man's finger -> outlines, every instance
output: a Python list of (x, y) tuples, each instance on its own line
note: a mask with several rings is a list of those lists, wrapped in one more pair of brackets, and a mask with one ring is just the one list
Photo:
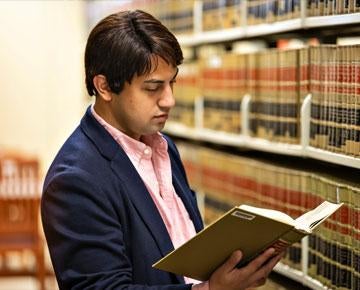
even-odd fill
[(270, 273), (277, 263), (283, 258), (283, 254), (282, 253), (277, 255), (272, 258), (266, 263), (265, 268), (267, 268), (268, 274), (270, 274)]
[(281, 260), (282, 256), (282, 253), (271, 258), (266, 263), (266, 264), (261, 267), (252, 275), (251, 280), (252, 280), (251, 284), (256, 283), (256, 282), (265, 279), (266, 281), (266, 279), (276, 264)]
[(248, 274), (252, 274), (252, 273), (257, 271), (260, 267), (274, 255), (275, 251), (275, 249), (273, 248), (269, 248), (253, 260), (245, 267), (242, 269)]
[(224, 264), (219, 267), (219, 270), (220, 268), (222, 272), (223, 271), (227, 273), (232, 271), (236, 266), (238, 264), (242, 257), (242, 252), (239, 250), (236, 251), (232, 253), (232, 254)]

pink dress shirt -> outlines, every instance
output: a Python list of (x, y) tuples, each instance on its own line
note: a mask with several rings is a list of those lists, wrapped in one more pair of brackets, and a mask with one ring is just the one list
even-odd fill
[[(140, 141), (134, 139), (128, 136), (109, 124), (97, 114), (92, 105), (92, 113), (97, 121), (104, 127), (123, 149), (128, 156), (147, 188), (164, 222), (174, 247), (177, 248), (196, 234), (194, 226), (182, 201), (176, 193), (173, 186), (170, 159), (167, 151), (168, 145), (166, 141), (159, 132), (152, 135), (143, 136)], [(190, 278), (184, 277), (186, 283), (199, 283), (199, 281)], [(201, 286), (208, 283), (202, 283), (197, 285), (192, 289), (207, 290)]]

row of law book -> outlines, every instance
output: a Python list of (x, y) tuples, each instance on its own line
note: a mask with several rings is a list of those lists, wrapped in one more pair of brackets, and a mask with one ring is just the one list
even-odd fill
[[(296, 19), (301, 17), (301, 0), (247, 0), (244, 6), (244, 0), (203, 0), (200, 7), (202, 15), (201, 23), (202, 31), (218, 30), (246, 25), (254, 25), (266, 23), (272, 23), (289, 19)], [(170, 30), (177, 34), (190, 34), (194, 32), (194, 16), (195, 0), (172, 1), (164, 0), (136, 0), (123, 4), (119, 4), (123, 8), (142, 9), (151, 13), (158, 17)], [(345, 14), (360, 12), (360, 2), (357, 0), (308, 0), (304, 6), (306, 10), (306, 16), (319, 16)]]
[(214, 130), (239, 133), (241, 130), (241, 115), (240, 111), (241, 101), (246, 91), (246, 79), (247, 75), (246, 66), (247, 62), (246, 55), (227, 53), (219, 55), (214, 55), (199, 59), (200, 73), (199, 77), (201, 94), (204, 98), (203, 111), (203, 127)]
[(242, 24), (242, 16), (241, 12), (242, 12), (241, 0), (227, 0), (223, 1), (207, 0), (202, 0), (202, 30), (205, 31), (224, 29), (234, 27), (240, 27)]
[[(174, 93), (176, 100), (176, 105), (171, 114), (171, 120), (182, 123), (190, 127), (194, 127), (195, 123), (194, 112), (196, 102), (199, 96), (203, 96), (203, 115), (201, 119), (204, 128), (233, 133), (240, 133), (241, 129), (241, 115), (240, 111), (241, 101), (244, 95), (248, 93), (248, 89), (255, 86), (255, 75), (248, 68), (248, 59), (255, 59), (252, 55), (219, 52), (211, 55), (202, 57), (198, 60), (185, 62), (179, 68), (179, 73), (177, 77), (177, 83), (174, 89)], [(250, 75), (252, 80), (248, 81)]]
[(254, 84), (254, 88), (250, 88), (249, 92), (252, 97), (252, 101), (250, 105), (249, 127), (252, 136), (278, 142), (291, 143), (300, 143), (300, 110), (302, 102), (304, 96), (300, 96), (300, 84), (301, 72), (299, 64), (300, 49), (292, 50), (284, 50), (270, 49), (269, 51), (257, 53), (249, 68), (253, 72)]
[(307, 0), (307, 16), (316, 16), (335, 15), (342, 14), (355, 13), (360, 12), (360, 2), (357, 0)]
[(251, 0), (246, 2), (247, 16), (247, 25), (253, 25), (267, 23), (271, 23), (285, 20), (289, 19), (300, 18), (301, 0)]
[(185, 60), (183, 64), (179, 66), (179, 72), (177, 76), (177, 82), (174, 87), (174, 94), (176, 101), (176, 106), (172, 109), (171, 114), (171, 118), (172, 120), (185, 125), (189, 127), (195, 127), (195, 103), (197, 99), (201, 93), (199, 85), (199, 81), (200, 69), (198, 62), (190, 62)]
[(310, 145), (314, 147), (339, 153), (356, 156), (360, 156), (360, 50), (360, 46), (345, 46), (324, 45), (312, 48), (309, 52), (309, 64), (310, 68), (309, 83), (309, 90), (312, 95), (311, 113), (310, 134)]
[(324, 150), (360, 157), (360, 46), (356, 45), (349, 46), (321, 45), (297, 49), (282, 50), (276, 49), (270, 49), (254, 53), (242, 54), (231, 52), (217, 52), (213, 54), (202, 56), (197, 60), (186, 62), (181, 66), (174, 92), (177, 103), (174, 109), (173, 120), (191, 127), (195, 126), (195, 103), (200, 95), (203, 99), (203, 107), (201, 119), (203, 128), (231, 133), (240, 134), (242, 129), (241, 118), (241, 107), (243, 97), (247, 94), (251, 96), (249, 111), (249, 129), (251, 136), (276, 142), (295, 144), (300, 144), (300, 137), (301, 123), (300, 114), (304, 99), (308, 94), (312, 94), (310, 129), (310, 146)]
[[(242, 204), (276, 210), (283, 212), (294, 218), (298, 217), (316, 207), (324, 200), (335, 203), (343, 203), (342, 207), (322, 224), (309, 236), (309, 246), (305, 249), (308, 253), (307, 275), (319, 281), (330, 289), (359, 289), (360, 285), (360, 192), (359, 173), (352, 169), (351, 173), (329, 166), (316, 164), (316, 170), (314, 164), (304, 161), (279, 160), (279, 157), (272, 157), (251, 153), (233, 154), (179, 141), (178, 146), (181, 153), (190, 183), (197, 191), (205, 193), (205, 223), (209, 224), (216, 220), (226, 212), (235, 206)], [(302, 272), (302, 247), (300, 243), (295, 243), (288, 249), (282, 263)]]

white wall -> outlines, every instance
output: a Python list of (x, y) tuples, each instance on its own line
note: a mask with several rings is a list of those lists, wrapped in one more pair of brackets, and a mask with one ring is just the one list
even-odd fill
[(46, 171), (55, 154), (66, 138), (78, 124), (89, 100), (85, 91), (83, 65), (83, 55), (87, 34), (85, 11), (85, 1), (0, 1), (0, 147), (20, 149), (40, 157), (43, 174)]

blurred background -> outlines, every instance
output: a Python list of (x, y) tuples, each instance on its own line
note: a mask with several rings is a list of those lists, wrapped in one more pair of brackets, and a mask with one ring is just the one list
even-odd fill
[(15, 149), (36, 156), (40, 159), (40, 170), (43, 174), (65, 138), (77, 125), (86, 105), (89, 101), (85, 94), (84, 85), (83, 60), (83, 53), (88, 30), (86, 18), (86, 1), (0, 1), (0, 13), (1, 17), (0, 36), (1, 44), (0, 48), (1, 84), (2, 92), (0, 96), (0, 144), (2, 149)]
[[(0, 97), (0, 158), (1, 162), (0, 177), (0, 271), (3, 275), (0, 279), (0, 289), (4, 290), (41, 289), (39, 281), (48, 273), (47, 289), (57, 289), (48, 255), (42, 241), (42, 232), (38, 217), (39, 196), (44, 175), (55, 154), (65, 139), (76, 126), (89, 100), (84, 92), (83, 52), (88, 31), (86, 1), (0, 1), (0, 66), (1, 70), (0, 82), (2, 90)], [(44, 260), (45, 265), (39, 266), (39, 261)], [(40, 231), (40, 236), (35, 235)]]

